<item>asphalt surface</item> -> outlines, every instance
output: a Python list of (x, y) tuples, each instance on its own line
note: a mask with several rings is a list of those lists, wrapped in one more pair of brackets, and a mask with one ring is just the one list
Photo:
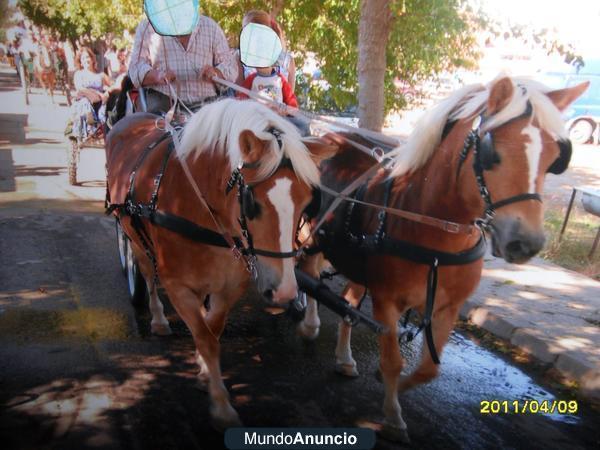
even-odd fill
[[(181, 448), (222, 449), (224, 438), (210, 427), (207, 395), (196, 386), (192, 338), (169, 306), (167, 315), (174, 323), (174, 335), (166, 338), (150, 336), (148, 308), (134, 309), (128, 302), (126, 283), (119, 267), (113, 221), (102, 214), (103, 151), (89, 148), (82, 153), (81, 186), (67, 186), (65, 144), (57, 127), (43, 128), (44, 121), (32, 121), (36, 115), (53, 114), (40, 94), (33, 94), (31, 108), (23, 108), (19, 94), (10, 90), (10, 79), (3, 78), (0, 95), (0, 353), (0, 440), (2, 448), (53, 449), (112, 448), (167, 449)], [(291, 318), (266, 311), (264, 302), (251, 292), (236, 306), (222, 337), (222, 369), (234, 405), (246, 426), (317, 427), (365, 426), (377, 429), (382, 420), (383, 387), (374, 376), (377, 366), (377, 339), (367, 328), (355, 328), (352, 348), (361, 376), (348, 380), (333, 373), (336, 316), (321, 308), (323, 323), (318, 341), (306, 343), (297, 336)], [(481, 401), (572, 400), (566, 394), (541, 381), (537, 372), (510, 362), (497, 353), (482, 348), (467, 334), (455, 333), (443, 354), (441, 374), (435, 381), (400, 396), (413, 448), (599, 448), (598, 414), (581, 403), (576, 414), (481, 414)], [(410, 368), (418, 359), (418, 341), (403, 349)], [(400, 447), (379, 437), (376, 448), (389, 449)]]

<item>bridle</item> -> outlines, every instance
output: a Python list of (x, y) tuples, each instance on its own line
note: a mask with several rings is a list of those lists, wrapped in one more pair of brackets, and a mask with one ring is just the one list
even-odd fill
[[(501, 163), (500, 158), (494, 147), (493, 134), (494, 129), (487, 130), (483, 135), (481, 129), (486, 120), (483, 112), (474, 119), (472, 128), (465, 139), (463, 147), (459, 156), (459, 164), (457, 169), (456, 178), (458, 178), (461, 168), (471, 149), (473, 149), (473, 168), (478, 187), (479, 193), (485, 204), (485, 208), (481, 217), (475, 220), (475, 225), (484, 230), (489, 230), (496, 211), (501, 208), (518, 202), (532, 200), (542, 203), (542, 199), (540, 193), (523, 193), (502, 199), (494, 202), (486, 183), (484, 172), (492, 169), (495, 165)], [(571, 145), (569, 141), (559, 140), (560, 154), (559, 158), (549, 167), (548, 172), (560, 174), (566, 170), (571, 154)], [(530, 117), (533, 110), (531, 103), (527, 101), (526, 110), (520, 115), (507, 121), (495, 128), (499, 128), (517, 120)]]
[[(252, 235), (248, 228), (248, 221), (252, 221), (258, 217), (260, 213), (260, 208), (254, 198), (253, 187), (261, 183), (249, 184), (246, 183), (242, 170), (247, 169), (256, 169), (259, 165), (258, 161), (253, 163), (241, 163), (232, 173), (226, 185), (225, 194), (228, 195), (237, 186), (237, 194), (240, 210), (240, 214), (238, 221), (245, 244), (238, 239), (235, 239), (235, 245), (241, 255), (245, 257), (247, 269), (256, 280), (257, 272), (256, 265), (257, 261), (256, 256), (262, 256), (281, 259), (294, 258), (300, 254), (300, 250), (294, 250), (287, 252), (277, 252), (255, 248)], [(282, 132), (274, 127), (264, 130), (274, 135), (281, 150), (283, 142), (281, 137)], [(291, 166), (291, 161), (284, 157), (276, 170), (285, 166)]]

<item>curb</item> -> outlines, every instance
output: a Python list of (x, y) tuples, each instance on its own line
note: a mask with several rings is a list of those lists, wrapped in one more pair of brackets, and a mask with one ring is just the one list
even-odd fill
[(473, 300), (467, 300), (460, 313), (460, 317), (521, 349), (540, 361), (551, 365), (567, 378), (576, 381), (579, 386), (579, 395), (593, 403), (600, 404), (600, 365), (596, 364), (581, 352), (559, 352), (546, 337), (542, 331), (524, 327), (522, 323), (501, 316), (484, 307), (475, 305)]

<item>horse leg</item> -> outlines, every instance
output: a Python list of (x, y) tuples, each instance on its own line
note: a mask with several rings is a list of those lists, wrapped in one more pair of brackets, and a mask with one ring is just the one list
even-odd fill
[(298, 334), (305, 340), (314, 340), (318, 337), (321, 323), (318, 313), (318, 305), (315, 299), (307, 295), (307, 305), (304, 318), (298, 325), (297, 330)]
[(374, 299), (374, 318), (387, 327), (388, 331), (379, 336), (380, 356), (380, 369), (383, 380), (385, 393), (383, 408), (385, 419), (380, 433), (387, 439), (407, 443), (409, 442), (407, 426), (402, 417), (402, 412), (398, 396), (398, 386), (400, 375), (404, 362), (400, 353), (396, 331), (396, 325), (400, 316), (394, 304), (384, 304)]
[[(210, 299), (210, 308), (205, 316), (205, 320), (208, 326), (215, 337), (219, 339), (225, 326), (228, 314), (231, 309), (241, 296), (242, 292), (237, 291), (235, 292), (227, 293), (227, 295), (221, 294), (211, 294)], [(199, 371), (197, 376), (200, 389), (206, 390), (209, 380), (208, 367), (200, 353), (196, 349), (196, 361), (199, 367)]]
[(164, 336), (173, 334), (168, 321), (164, 314), (164, 310), (163, 305), (158, 295), (156, 283), (154, 283), (154, 265), (148, 258), (142, 248), (130, 241), (137, 260), (139, 269), (143, 277), (146, 284), (149, 300), (149, 308), (152, 314), (151, 329), (152, 334)]
[[(340, 374), (350, 377), (357, 377), (359, 374), (356, 368), (356, 362), (353, 358), (350, 342), (352, 326), (341, 319), (338, 326), (338, 335), (335, 353), (336, 358), (335, 371)], [(346, 286), (342, 295), (353, 307), (357, 307), (364, 292), (364, 288), (350, 281)]]
[[(298, 334), (305, 340), (314, 340), (318, 337), (321, 323), (318, 313), (318, 306), (316, 300), (307, 295), (307, 305), (304, 317), (297, 327)], [(319, 278), (320, 274), (320, 269), (324, 262), (323, 256), (318, 254), (307, 258), (299, 264), (301, 269), (314, 278)]]
[[(450, 305), (445, 305), (442, 309), (435, 311), (435, 315), (432, 319), (432, 329), (434, 344), (439, 356), (441, 357), (441, 353), (453, 328), (459, 312), (459, 303), (454, 303)], [(415, 371), (400, 381), (399, 386), (399, 392), (402, 392), (415, 386), (429, 381), (436, 377), (439, 370), (439, 366), (433, 362), (428, 346), (425, 339), (423, 339), (423, 349), (420, 363)], [(443, 304), (447, 302), (447, 299), (438, 294), (437, 304)]]
[(208, 390), (211, 400), (210, 412), (213, 426), (221, 431), (233, 426), (241, 426), (241, 422), (237, 413), (231, 405), (229, 399), (229, 394), (222, 381), (220, 365), (220, 345), (217, 338), (213, 333), (206, 322), (201, 310), (201, 305), (205, 295), (198, 295), (174, 279), (164, 280), (163, 284), (175, 309), (186, 324), (193, 336), (197, 351), (206, 366), (208, 377)]
[(152, 314), (151, 327), (151, 332), (156, 335), (165, 336), (173, 334), (168, 321), (164, 314), (164, 307), (158, 295), (157, 290), (156, 283), (147, 280), (152, 280), (153, 277), (146, 277), (145, 275), (146, 284), (149, 295), (149, 308)]

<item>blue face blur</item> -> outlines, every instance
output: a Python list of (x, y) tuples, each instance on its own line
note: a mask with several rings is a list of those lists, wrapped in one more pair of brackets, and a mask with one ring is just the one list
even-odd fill
[(250, 67), (264, 68), (272, 66), (276, 62), (282, 51), (282, 45), (278, 35), (269, 27), (255, 23), (249, 23), (243, 29), (240, 35), (240, 55), (242, 63)]
[(198, 22), (199, 18), (199, 0), (144, 0), (144, 10), (155, 31), (160, 35), (173, 36), (181, 36), (191, 34)]

